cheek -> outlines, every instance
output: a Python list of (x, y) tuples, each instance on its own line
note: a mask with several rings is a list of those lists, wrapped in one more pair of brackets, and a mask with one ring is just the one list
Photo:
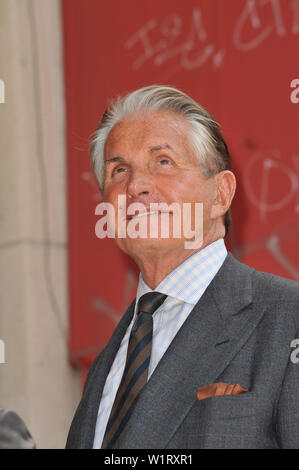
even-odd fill
[(108, 184), (104, 188), (103, 195), (103, 199), (104, 201), (112, 204), (117, 206), (118, 195), (122, 194), (121, 193), (115, 186), (116, 185), (112, 186)]
[(155, 181), (157, 189), (164, 195), (166, 200), (168, 199), (180, 201), (184, 200), (186, 194), (190, 193), (189, 178), (182, 176), (177, 175), (173, 177), (168, 175), (166, 176), (162, 176), (156, 177)]
[(198, 178), (194, 178), (194, 175), (190, 174), (179, 177), (171, 178), (164, 178), (164, 181), (160, 181), (160, 186), (162, 194), (165, 195), (165, 199), (174, 202), (202, 202), (206, 203), (210, 197), (210, 192), (208, 187)]

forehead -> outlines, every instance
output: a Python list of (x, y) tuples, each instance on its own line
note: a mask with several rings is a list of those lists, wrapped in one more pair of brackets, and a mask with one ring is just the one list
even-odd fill
[(135, 151), (144, 147), (150, 147), (159, 146), (167, 144), (175, 150), (184, 148), (190, 150), (190, 125), (184, 118), (174, 113), (166, 111), (149, 111), (132, 115), (125, 118), (114, 126), (110, 132), (105, 145), (105, 159), (113, 153), (134, 149)]

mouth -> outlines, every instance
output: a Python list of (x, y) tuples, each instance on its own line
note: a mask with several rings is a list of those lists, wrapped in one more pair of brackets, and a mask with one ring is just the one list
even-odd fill
[(171, 212), (166, 211), (162, 211), (158, 210), (160, 211), (150, 211), (127, 216), (127, 220), (130, 220), (145, 216), (148, 216), (156, 214), (158, 215), (165, 214), (171, 214)]

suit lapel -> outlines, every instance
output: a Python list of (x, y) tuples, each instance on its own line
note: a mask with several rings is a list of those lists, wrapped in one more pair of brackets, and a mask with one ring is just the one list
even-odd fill
[(196, 392), (199, 387), (215, 382), (218, 377), (244, 344), (262, 317), (263, 311), (255, 311), (252, 304), (252, 297), (251, 274), (253, 270), (240, 263), (229, 254), (221, 268), (207, 289), (182, 326), (153, 373), (138, 402), (120, 444), (120, 448), (164, 448), (178, 428), (197, 399)]
[(100, 354), (99, 359), (95, 361), (95, 366), (92, 372), (92, 377), (88, 381), (84, 390), (84, 396), (83, 396), (76, 414), (76, 419), (79, 424), (76, 434), (76, 443), (74, 447), (79, 448), (92, 448), (95, 429), (99, 406), (104, 386), (111, 367), (127, 329), (133, 317), (134, 311), (135, 299), (126, 311), (113, 333), (107, 345)]

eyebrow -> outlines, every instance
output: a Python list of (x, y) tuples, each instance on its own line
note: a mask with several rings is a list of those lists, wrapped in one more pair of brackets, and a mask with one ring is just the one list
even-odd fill
[(116, 162), (121, 162), (125, 160), (120, 156), (115, 156), (117, 157), (113, 157), (108, 159), (106, 159), (104, 161), (105, 166), (107, 163)]
[(166, 149), (168, 149), (173, 150), (173, 149), (170, 145), (166, 143), (167, 144), (153, 146), (149, 148), (149, 152), (152, 153)]
[[(162, 150), (164, 149), (168, 149), (173, 150), (173, 148), (168, 144), (162, 144), (164, 145), (159, 145), (151, 146), (148, 150), (151, 154)], [(115, 162), (123, 162), (124, 160), (124, 158), (120, 156), (116, 156), (104, 160), (104, 165)]]

